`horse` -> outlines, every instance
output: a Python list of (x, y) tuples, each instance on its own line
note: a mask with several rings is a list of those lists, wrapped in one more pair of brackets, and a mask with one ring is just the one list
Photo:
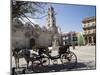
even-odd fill
[(19, 55), (20, 49), (18, 48), (16, 48), (13, 50), (12, 51), (13, 54), (12, 54), (15, 58), (16, 69), (17, 68), (19, 68), (19, 58), (22, 56)]
[(33, 53), (31, 57), (31, 53), (29, 49), (17, 49), (19, 48), (16, 49), (13, 51), (13, 55), (15, 58), (16, 67), (19, 68), (19, 60), (20, 58), (24, 58), (27, 63), (27, 69), (30, 61), (31, 61), (33, 66), (33, 62), (39, 59), (40, 57), (40, 56), (34, 53)]
[(27, 63), (27, 68), (30, 60), (30, 51), (25, 49), (23, 49), (15, 48), (13, 51), (13, 55), (15, 58), (16, 68), (19, 68), (19, 60), (20, 58), (24, 58), (25, 59)]

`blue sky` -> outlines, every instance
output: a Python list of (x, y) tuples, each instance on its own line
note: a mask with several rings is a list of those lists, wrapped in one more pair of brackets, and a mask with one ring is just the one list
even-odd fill
[[(84, 18), (92, 16), (96, 16), (96, 7), (95, 6), (83, 5), (78, 5), (64, 4), (51, 4), (54, 8), (54, 9), (57, 14), (55, 15), (56, 19), (56, 23), (58, 27), (60, 27), (62, 32), (68, 32), (72, 31), (81, 32), (83, 31), (81, 23)], [(45, 18), (36, 20), (40, 26), (46, 26), (47, 22), (46, 18), (47, 19), (47, 17), (45, 17)], [(48, 8), (48, 6), (44, 7), (47, 8)]]

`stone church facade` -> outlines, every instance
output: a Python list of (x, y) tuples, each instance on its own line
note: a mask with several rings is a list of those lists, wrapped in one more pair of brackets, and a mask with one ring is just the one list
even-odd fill
[(40, 27), (39, 25), (35, 24), (33, 25), (35, 26), (30, 25), (32, 24), (28, 22), (24, 24), (18, 19), (14, 18), (16, 19), (13, 19), (11, 29), (12, 33), (11, 31), (11, 40), (12, 48), (32, 48), (32, 46), (46, 46), (44, 47), (52, 46), (52, 43), (54, 40), (56, 36), (56, 40), (58, 41), (58, 44), (61, 44), (61, 37), (58, 31), (58, 29), (56, 25), (56, 22), (54, 9), (51, 5), (49, 9), (48, 7), (48, 13), (47, 26), (46, 24), (45, 29), (41, 28)]

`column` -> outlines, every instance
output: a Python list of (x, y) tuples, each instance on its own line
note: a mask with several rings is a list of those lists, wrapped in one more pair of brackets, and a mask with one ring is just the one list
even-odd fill
[(84, 40), (86, 46), (87, 43), (87, 39), (85, 35), (85, 42)]
[(93, 36), (91, 36), (92, 44), (94, 44), (94, 40)]
[(87, 43), (89, 46), (89, 37), (87, 37)]

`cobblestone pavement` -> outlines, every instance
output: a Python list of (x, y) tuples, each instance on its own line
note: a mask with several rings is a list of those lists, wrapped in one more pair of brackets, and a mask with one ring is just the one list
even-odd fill
[(77, 46), (74, 51), (71, 46), (70, 50), (71, 48), (71, 52), (72, 51), (77, 55), (78, 63), (75, 69), (79, 69), (77, 70), (82, 69), (95, 69), (96, 67), (96, 47), (94, 46), (79, 46), (81, 47)]
[[(75, 68), (73, 69), (68, 69), (67, 66), (63, 65), (60, 64), (60, 62), (59, 58), (58, 61), (59, 64), (57, 65), (51, 65), (43, 67), (38, 67), (40, 66), (36, 67), (38, 66), (34, 67), (32, 68), (35, 68), (36, 71), (33, 72), (31, 69), (29, 72), (27, 71), (26, 73), (32, 73), (36, 72), (34, 73), (39, 72), (53, 72), (64, 71), (75, 70), (73, 71), (78, 70), (82, 70), (91, 69), (95, 69), (96, 67), (95, 58), (96, 54), (95, 56), (96, 52), (96, 50), (95, 46), (76, 46), (74, 50), (72, 49), (74, 48), (70, 47), (70, 50), (76, 54), (77, 58), (77, 64)], [(20, 61), (20, 65), (19, 63), (20, 67), (25, 67), (26, 66), (26, 62), (24, 58), (21, 58)], [(14, 58), (14, 56), (12, 60), (12, 65), (15, 66), (15, 65), (14, 62), (15, 64)], [(54, 54), (55, 56), (56, 51)], [(31, 65), (30, 66), (31, 68)]]

